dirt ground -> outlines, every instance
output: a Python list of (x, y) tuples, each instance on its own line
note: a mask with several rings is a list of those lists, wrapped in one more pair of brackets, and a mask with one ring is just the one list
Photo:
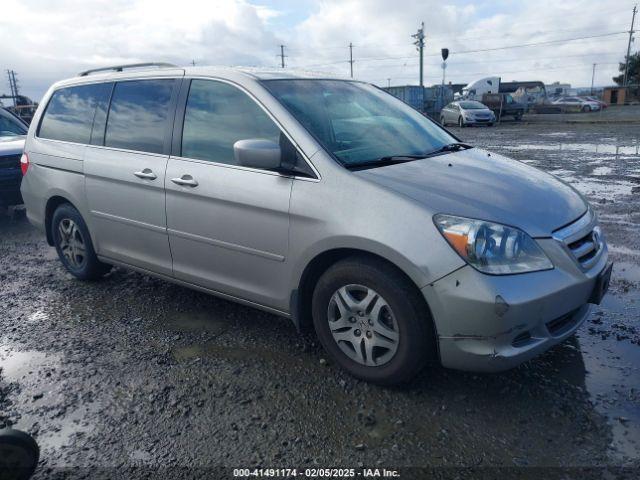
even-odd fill
[[(290, 321), (119, 268), (97, 283), (81, 283), (66, 273), (41, 234), (31, 227), (19, 210), (0, 218), (0, 427), (13, 426), (32, 433), (43, 448), (37, 478), (47, 478), (62, 472), (92, 479), (99, 470), (114, 476), (124, 468), (137, 466), (125, 478), (153, 476), (166, 467), (364, 467), (497, 467), (530, 467), (536, 478), (550, 478), (551, 467), (582, 468), (609, 469), (609, 478), (624, 474), (637, 478), (640, 458), (640, 125), (523, 124), (507, 121), (498, 127), (451, 129), (466, 142), (514, 157), (565, 179), (586, 195), (599, 213), (615, 265), (610, 293), (574, 338), (514, 370), (499, 374), (476, 374), (429, 368), (409, 386), (389, 390), (354, 380), (330, 363), (312, 335), (299, 336)], [(438, 469), (440, 476), (460, 470)]]

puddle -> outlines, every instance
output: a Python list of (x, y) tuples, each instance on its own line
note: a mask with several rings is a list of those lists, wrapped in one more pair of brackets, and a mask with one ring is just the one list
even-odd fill
[(192, 345), (174, 348), (172, 352), (174, 359), (179, 362), (183, 362), (196, 361), (200, 358), (220, 358), (225, 360), (238, 361), (247, 360), (273, 363), (278, 365), (291, 366), (291, 364), (299, 364), (300, 361), (311, 363), (310, 356), (299, 357), (292, 354), (292, 352), (281, 352), (263, 348), (255, 348), (247, 349), (240, 347), (235, 347), (223, 346), (212, 344), (205, 344), (201, 345)]
[(628, 294), (622, 299), (609, 293), (605, 298), (602, 305), (594, 308), (594, 312), (579, 333), (580, 344), (586, 372), (585, 385), (595, 409), (606, 418), (612, 432), (613, 440), (611, 446), (617, 456), (637, 458), (640, 453), (640, 345), (633, 344), (630, 339), (618, 340), (615, 334), (602, 338), (598, 333), (590, 334), (589, 329), (601, 329), (611, 332), (617, 331), (613, 326), (618, 326), (631, 319), (637, 319), (640, 312), (639, 298), (633, 298)]
[(608, 248), (610, 252), (618, 253), (620, 254), (632, 256), (640, 256), (640, 251), (631, 249), (627, 247), (608, 244)]
[(20, 388), (16, 398), (12, 398), (13, 404), (18, 406), (16, 410), (19, 417), (13, 427), (32, 434), (37, 441), (42, 451), (59, 449), (69, 444), (73, 436), (91, 431), (93, 426), (87, 419), (97, 411), (98, 405), (93, 402), (77, 406), (77, 402), (66, 397), (69, 392), (67, 381), (56, 379), (60, 370), (60, 356), (33, 350), (22, 350), (4, 345), (0, 345), (0, 380), (9, 383), (17, 383)]
[(37, 323), (48, 319), (49, 318), (48, 314), (41, 310), (39, 310), (27, 316), (27, 321), (31, 323)]
[(550, 133), (543, 133), (539, 134), (540, 136), (557, 137), (571, 137), (575, 135), (571, 132), (554, 132)]
[(615, 262), (614, 265), (613, 278), (620, 278), (630, 282), (640, 282), (640, 264), (636, 263), (628, 262), (624, 261)]
[(36, 351), (17, 351), (5, 346), (0, 345), (0, 365), (2, 378), (7, 382), (20, 382), (31, 378), (34, 379), (42, 375), (46, 371), (59, 364), (59, 357)]
[(601, 175), (610, 175), (613, 171), (613, 167), (602, 166), (594, 168), (591, 174), (594, 175), (600, 176)]
[(574, 151), (586, 153), (592, 153), (609, 154), (617, 156), (623, 155), (640, 156), (640, 145), (617, 145), (589, 143), (550, 143), (535, 143), (514, 145), (510, 145), (505, 148), (516, 151), (523, 150), (567, 151)]
[(569, 183), (581, 193), (588, 196), (610, 199), (617, 196), (630, 195), (634, 186), (638, 184), (622, 181), (617, 181), (613, 182), (593, 180), (578, 179), (570, 176), (567, 177), (559, 176), (565, 181)]
[(224, 333), (229, 327), (231, 320), (227, 318), (219, 318), (215, 312), (200, 311), (200, 312), (180, 312), (175, 312), (167, 313), (164, 318), (155, 325), (155, 329), (168, 330), (180, 332), (192, 332), (205, 331), (217, 335)]

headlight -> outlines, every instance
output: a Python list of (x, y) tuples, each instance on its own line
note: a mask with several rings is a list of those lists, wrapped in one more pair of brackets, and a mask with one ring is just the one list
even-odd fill
[(485, 221), (454, 216), (444, 215), (435, 215), (434, 221), (439, 230), (451, 246), (462, 258), (479, 271), (490, 274), (512, 274), (552, 269), (553, 265), (543, 251), (531, 237), (517, 228)]

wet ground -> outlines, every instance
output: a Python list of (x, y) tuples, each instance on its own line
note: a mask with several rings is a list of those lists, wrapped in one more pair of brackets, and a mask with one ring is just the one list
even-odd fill
[(354, 380), (328, 362), (312, 336), (299, 336), (289, 321), (119, 268), (97, 283), (81, 283), (63, 271), (53, 251), (19, 213), (0, 219), (0, 427), (11, 425), (34, 434), (43, 449), (38, 478), (46, 478), (63, 468), (78, 467), (74, 472), (92, 477), (99, 470), (114, 473), (126, 466), (143, 466), (128, 477), (157, 472), (156, 468), (169, 466), (298, 467), (307, 466), (618, 467), (640, 468), (640, 158), (640, 127), (636, 125), (522, 125), (514, 123), (497, 127), (455, 130), (462, 139), (511, 156), (566, 179), (590, 198), (601, 218), (616, 265), (610, 293), (574, 338), (514, 370), (500, 374), (473, 374), (430, 368), (408, 387), (385, 389)]

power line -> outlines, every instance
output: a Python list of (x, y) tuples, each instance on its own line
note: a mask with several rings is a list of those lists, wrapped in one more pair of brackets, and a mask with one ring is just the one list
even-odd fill
[[(535, 68), (536, 71), (547, 71), (562, 70), (567, 69), (584, 67), (584, 64), (575, 64), (571, 65), (567, 65), (559, 67)], [(517, 73), (531, 72), (533, 69), (526, 69), (522, 70), (518, 70), (497, 72), (501, 75), (498, 76)], [(465, 75), (474, 77), (481, 76), (486, 76), (490, 75), (485, 71), (480, 72), (464, 72)], [(393, 78), (412, 78), (412, 75), (407, 75), (403, 76), (397, 76)], [(425, 77), (428, 78), (441, 78), (438, 74)], [(597, 65), (617, 64), (617, 63), (600, 63)], [(377, 80), (383, 79), (378, 77)]]
[[(629, 33), (626, 31), (619, 31), (593, 35), (552, 40), (540, 42), (536, 42), (498, 47), (458, 51), (452, 51), (450, 55), (460, 55), (474, 53), (497, 51), (518, 48), (523, 48), (535, 46), (546, 45), (599, 38), (612, 36)], [(404, 55), (404, 56), (369, 57), (363, 57), (359, 58), (359, 62), (368, 61), (395, 60), (404, 59), (411, 59), (416, 57)], [(340, 60), (319, 64), (301, 65), (308, 68), (328, 66), (348, 62), (344, 60)], [(441, 55), (438, 53), (434, 54), (429, 54), (423, 55), (433, 57)]]
[[(487, 59), (475, 61), (457, 62), (453, 62), (452, 66), (483, 64), (492, 63), (527, 62), (544, 60), (557, 59), (580, 57), (592, 57), (596, 56), (600, 57), (607, 56), (618, 56), (618, 52), (593, 52), (595, 53), (581, 54), (575, 54), (556, 56), (532, 57), (522, 58), (524, 57), (515, 57), (503, 59)], [(409, 60), (401, 64), (397, 64), (385, 65), (385, 68), (390, 68), (410, 65), (408, 62), (416, 59), (412, 58)], [(437, 66), (441, 63), (434, 63), (432, 64), (426, 64), (432, 66)]]
[(515, 45), (508, 46), (483, 49), (472, 50), (453, 52), (451, 53), (460, 54), (493, 51), (516, 48), (520, 48), (534, 46), (546, 45), (558, 43), (564, 43), (574, 41), (597, 38), (616, 35), (628, 32), (622, 31), (617, 32), (612, 32), (603, 34), (586, 36), (580, 37), (568, 38), (570, 39), (553, 40), (541, 42), (537, 42)]

